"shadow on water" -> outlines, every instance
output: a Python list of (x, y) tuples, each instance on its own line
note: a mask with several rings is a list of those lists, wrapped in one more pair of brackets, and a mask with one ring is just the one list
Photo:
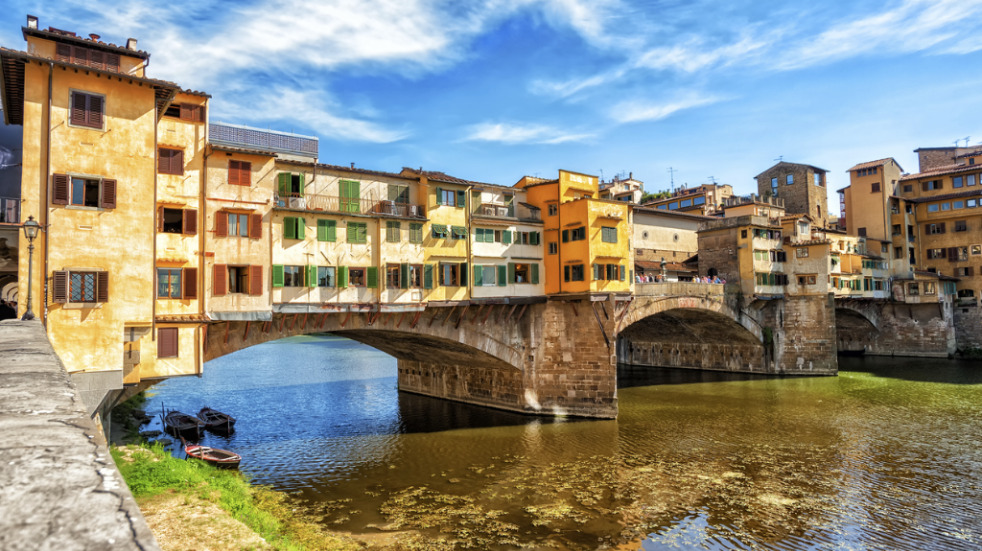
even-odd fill
[(738, 381), (750, 381), (777, 378), (781, 376), (771, 375), (712, 371), (665, 367), (655, 367), (618, 364), (617, 369), (617, 388), (625, 388), (660, 385), (672, 385), (698, 383), (712, 383)]
[(496, 409), (481, 407), (404, 392), (398, 392), (399, 434), (432, 433), (452, 430), (526, 425), (532, 422), (543, 424), (570, 422), (575, 420), (550, 417), (531, 417), (527, 415)]
[(982, 362), (966, 360), (941, 360), (934, 358), (846, 356), (839, 356), (839, 371), (847, 371), (865, 373), (878, 377), (917, 382), (969, 385), (982, 384)]

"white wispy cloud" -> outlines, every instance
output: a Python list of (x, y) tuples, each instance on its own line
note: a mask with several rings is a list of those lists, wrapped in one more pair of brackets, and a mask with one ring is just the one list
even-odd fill
[(665, 102), (655, 102), (647, 100), (636, 99), (623, 101), (616, 104), (609, 110), (609, 116), (618, 123), (629, 123), (645, 121), (654, 121), (666, 118), (680, 111), (719, 102), (725, 98), (715, 96), (693, 95)]
[(570, 133), (555, 127), (538, 124), (525, 124), (485, 122), (471, 126), (468, 133), (462, 140), (467, 141), (474, 141), (495, 142), (512, 145), (521, 144), (555, 144), (582, 141), (592, 138), (593, 134), (585, 133)]

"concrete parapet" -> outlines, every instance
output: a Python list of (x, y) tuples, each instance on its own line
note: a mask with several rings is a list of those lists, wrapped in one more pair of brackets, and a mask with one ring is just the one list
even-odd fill
[(8, 320), (0, 323), (0, 433), (3, 437), (0, 441), (0, 550), (37, 549), (79, 550), (98, 549), (128, 549), (155, 550), (159, 548), (139, 509), (112, 460), (100, 430), (94, 425), (76, 388), (52, 348), (40, 323)]

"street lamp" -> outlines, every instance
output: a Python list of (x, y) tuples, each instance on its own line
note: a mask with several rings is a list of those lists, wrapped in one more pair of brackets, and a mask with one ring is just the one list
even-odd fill
[(21, 319), (26, 321), (35, 319), (32, 309), (32, 259), (34, 247), (33, 242), (41, 228), (40, 224), (35, 220), (33, 216), (29, 216), (27, 221), (22, 224), (25, 237), (29, 240), (29, 264), (28, 287), (28, 295), (26, 309), (25, 313)]

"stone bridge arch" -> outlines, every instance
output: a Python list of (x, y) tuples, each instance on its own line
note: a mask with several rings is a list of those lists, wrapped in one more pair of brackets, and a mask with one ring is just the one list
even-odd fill
[(881, 320), (881, 305), (870, 301), (865, 301), (845, 299), (835, 299), (836, 348), (838, 353), (850, 355), (864, 354), (876, 347), (879, 340)]

